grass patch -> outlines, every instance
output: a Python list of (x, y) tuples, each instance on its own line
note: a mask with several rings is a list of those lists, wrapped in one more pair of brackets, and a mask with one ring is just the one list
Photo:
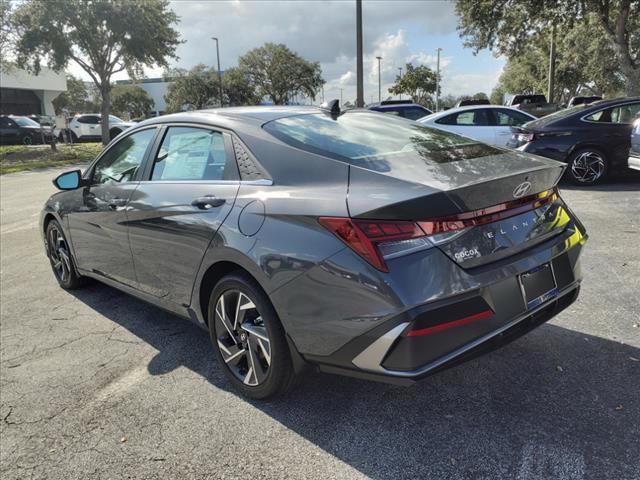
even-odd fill
[(58, 152), (52, 152), (50, 145), (42, 145), (32, 146), (18, 145), (0, 146), (0, 175), (5, 174), (51, 167), (55, 167), (70, 164), (80, 164), (87, 163), (94, 158), (101, 152), (103, 147), (101, 143), (57, 144)]

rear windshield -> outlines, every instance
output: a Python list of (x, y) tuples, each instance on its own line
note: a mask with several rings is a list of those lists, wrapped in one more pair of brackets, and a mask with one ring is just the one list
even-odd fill
[(331, 157), (376, 171), (390, 171), (394, 162), (444, 163), (500, 154), (500, 150), (477, 141), (388, 115), (359, 111), (345, 113), (334, 119), (330, 115), (321, 113), (287, 117), (271, 121), (264, 125), (264, 129), (284, 142), (301, 149)]

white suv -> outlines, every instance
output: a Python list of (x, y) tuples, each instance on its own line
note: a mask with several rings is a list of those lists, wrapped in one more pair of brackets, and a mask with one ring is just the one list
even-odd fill
[[(69, 130), (72, 142), (91, 140), (98, 141), (101, 139), (101, 114), (81, 114), (73, 118), (69, 123)], [(114, 138), (123, 131), (136, 124), (133, 122), (127, 122), (110, 114), (109, 119), (109, 129), (110, 139)], [(63, 140), (61, 132), (56, 132), (61, 140)]]

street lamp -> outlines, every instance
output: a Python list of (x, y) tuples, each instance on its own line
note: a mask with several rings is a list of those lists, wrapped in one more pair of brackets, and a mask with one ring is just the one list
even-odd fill
[[(400, 82), (402, 79), (402, 69), (403, 69), (402, 67), (398, 67), (399, 73)], [(399, 99), (402, 100), (402, 94), (400, 93), (399, 95)]]
[(382, 57), (380, 56), (376, 56), (376, 58), (378, 61), (378, 77), (379, 97), (379, 102), (381, 102), (381, 61)]
[(217, 62), (217, 66), (219, 81), (220, 108), (221, 107), (223, 107), (223, 89), (221, 72), (220, 65), (219, 44), (218, 38), (216, 37), (212, 37), (212, 39), (216, 42)]
[(340, 105), (342, 108), (343, 102), (343, 88), (340, 88)]
[(440, 84), (440, 53), (443, 49), (439, 47), (437, 49), (437, 68), (436, 83), (436, 104), (435, 108), (437, 113), (439, 110), (439, 106)]

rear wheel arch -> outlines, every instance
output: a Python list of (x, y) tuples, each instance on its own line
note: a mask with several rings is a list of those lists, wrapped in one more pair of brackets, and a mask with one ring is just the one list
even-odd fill
[(208, 318), (209, 298), (211, 293), (220, 280), (233, 272), (243, 273), (253, 279), (261, 288), (266, 294), (266, 290), (260, 281), (247, 269), (238, 263), (227, 260), (215, 262), (209, 266), (203, 275), (199, 287), (199, 304), (200, 312), (204, 320), (208, 325)]

